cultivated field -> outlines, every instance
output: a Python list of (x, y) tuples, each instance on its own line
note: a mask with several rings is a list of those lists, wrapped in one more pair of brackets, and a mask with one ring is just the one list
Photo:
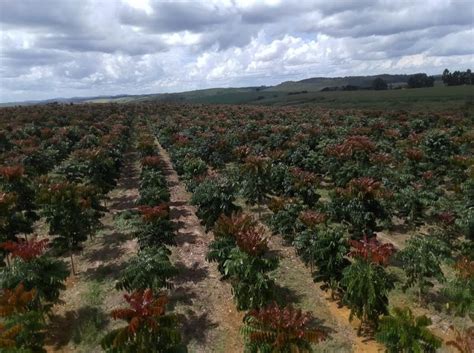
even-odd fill
[[(159, 103), (97, 104), (25, 106), (0, 109), (0, 348), (5, 352), (379, 352), (469, 352), (473, 350), (474, 286), (474, 127), (469, 86), (375, 92), (309, 92), (312, 98), (299, 102), (299, 95), (286, 95), (285, 102), (271, 96), (260, 99), (259, 105), (216, 105)], [(321, 103), (294, 107), (292, 103)]]

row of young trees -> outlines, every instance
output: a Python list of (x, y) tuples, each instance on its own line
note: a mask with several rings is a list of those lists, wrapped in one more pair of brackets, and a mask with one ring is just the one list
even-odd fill
[[(103, 207), (100, 203), (108, 189), (102, 187), (97, 180), (107, 178), (112, 182), (116, 177), (121, 164), (121, 155), (127, 144), (128, 121), (125, 117), (111, 114), (111, 110), (103, 109), (82, 115), (80, 108), (70, 119), (50, 118), (29, 121), (24, 127), (17, 126), (18, 120), (7, 125), (1, 158), (6, 165), (0, 169), (0, 215), (2, 263), (0, 270), (0, 296), (1, 336), (0, 347), (7, 352), (42, 352), (47, 318), (52, 308), (58, 301), (70, 271), (67, 263), (58, 257), (66, 250), (73, 251), (86, 239), (95, 233)], [(81, 163), (95, 166), (85, 169), (84, 173), (73, 181), (62, 168), (66, 164), (79, 166), (79, 162), (73, 163), (76, 154), (88, 147), (105, 151), (100, 162), (83, 159)], [(34, 236), (35, 223), (41, 216), (47, 223), (52, 241), (45, 237)], [(55, 112), (48, 107), (44, 107), (42, 113), (47, 115)], [(71, 269), (74, 274), (74, 266), (71, 253)], [(64, 138), (59, 142), (56, 134)], [(32, 159), (36, 152), (38, 159)], [(49, 162), (47, 156), (54, 156)], [(76, 119), (79, 115), (84, 121)], [(15, 108), (11, 113), (18, 113)]]
[[(235, 201), (237, 195), (256, 206), (263, 221), (295, 247), (302, 258), (313, 270), (314, 277), (351, 308), (353, 315), (360, 318), (364, 325), (378, 331), (377, 337), (394, 351), (400, 350), (399, 337), (408, 333), (410, 349), (426, 333), (427, 319), (414, 317), (408, 309), (389, 309), (388, 297), (394, 282), (390, 281), (393, 265), (400, 266), (405, 274), (401, 286), (406, 289), (415, 287), (421, 300), (435, 283), (444, 281), (442, 290), (449, 313), (467, 317), (473, 312), (473, 286), (472, 245), (474, 225), (472, 166), (472, 121), (462, 115), (357, 111), (346, 112), (288, 108), (200, 107), (165, 105), (80, 107), (11, 108), (5, 116), (0, 136), (1, 162), (8, 167), (1, 171), (0, 218), (1, 235), (12, 243), (4, 244), (4, 270), (24, 267), (48, 257), (58, 262), (53, 253), (35, 240), (30, 245), (19, 240), (31, 231), (35, 218), (44, 215), (51, 228), (55, 251), (74, 251), (98, 227), (104, 195), (113, 185), (108, 181), (116, 177), (130, 119), (114, 114), (116, 109), (125, 109), (131, 114), (158, 114), (159, 120), (153, 121), (158, 137), (171, 153), (175, 167), (194, 194), (193, 201), (205, 226), (218, 234), (209, 254), (233, 286), (237, 306), (251, 310), (246, 317), (247, 346), (249, 350), (263, 350), (279, 341), (281, 350), (291, 347), (308, 347), (304, 332), (312, 330), (308, 317), (296, 310), (273, 304), (271, 272), (277, 262), (268, 251), (263, 231), (252, 219), (238, 212)], [(165, 245), (173, 244), (166, 207), (161, 204), (167, 194), (160, 171), (148, 166), (159, 165), (153, 139), (149, 136), (138, 143), (147, 177), (143, 176), (140, 199), (142, 220), (137, 237), (141, 250), (119, 282), (133, 308), (114, 315), (127, 321), (127, 329), (116, 334), (124, 339), (122, 346), (130, 351), (160, 337), (160, 330), (151, 330), (159, 320), (156, 313), (164, 313), (166, 300), (154, 290), (168, 285), (173, 271)], [(396, 222), (418, 233), (421, 225), (427, 234), (414, 237), (396, 254), (373, 239), (380, 230), (393, 228)], [(29, 304), (11, 311), (16, 313), (11, 321), (2, 320), (2, 333), (9, 339), (20, 340), (14, 320), (32, 310)], [(18, 283), (3, 289), (0, 294), (25, 293), (24, 298), (39, 297), (40, 288)], [(26, 253), (38, 253), (34, 258), (12, 255), (18, 245), (26, 246)], [(103, 341), (106, 348), (114, 352), (117, 335)], [(271, 318), (299, 318), (287, 326)], [(454, 272), (445, 283), (443, 270), (447, 266)], [(437, 339), (427, 340), (422, 349), (436, 346)], [(139, 314), (135, 311), (146, 302), (154, 304)], [(244, 263), (251, 273), (242, 273), (237, 261)], [(143, 336), (133, 322), (148, 327)], [(261, 213), (268, 206), (272, 212), (268, 220)], [(67, 264), (53, 266), (59, 273)], [(135, 290), (141, 283), (148, 283), (149, 287)], [(155, 270), (142, 272), (149, 265)], [(42, 299), (42, 306), (52, 304)], [(170, 346), (180, 346), (177, 339)]]
[[(377, 336), (390, 350), (413, 349), (420, 341), (426, 352), (440, 345), (440, 340), (428, 333), (429, 318), (415, 318), (408, 308), (389, 308), (389, 294), (398, 281), (403, 289), (416, 288), (420, 303), (436, 282), (447, 283), (442, 290), (449, 313), (463, 316), (472, 314), (474, 291), (472, 270), (455, 270), (449, 281), (444, 281), (443, 267), (453, 261), (457, 263), (454, 269), (472, 266), (473, 213), (472, 202), (472, 166), (469, 122), (461, 116), (436, 115), (432, 116), (392, 114), (373, 112), (352, 112), (352, 116), (334, 112), (320, 112), (313, 110), (228, 107), (183, 108), (161, 107), (167, 118), (156, 122), (158, 135), (173, 157), (173, 161), (194, 194), (193, 198), (202, 221), (210, 230), (215, 223), (216, 239), (211, 248), (210, 259), (218, 262), (220, 271), (224, 271), (230, 251), (236, 247), (238, 235), (221, 235), (220, 227), (229, 223), (239, 225), (247, 217), (234, 214), (236, 195), (243, 196), (249, 204), (267, 205), (273, 212), (266, 222), (274, 233), (281, 234), (289, 244), (293, 244), (304, 261), (313, 268), (314, 277), (350, 308), (353, 316), (359, 318), (364, 326), (378, 332)], [(416, 231), (422, 225), (429, 230), (429, 235), (418, 235), (409, 240), (404, 249), (394, 254), (392, 248), (379, 243), (375, 236), (382, 229), (391, 229), (394, 221)], [(398, 263), (405, 274), (403, 280), (394, 281), (392, 268)], [(400, 336), (412, 337), (400, 347)], [(219, 219), (221, 211), (227, 216)]]
[(115, 309), (111, 313), (112, 319), (125, 321), (126, 325), (115, 329), (108, 333), (102, 340), (101, 345), (105, 352), (115, 353), (186, 352), (186, 346), (182, 343), (176, 316), (168, 311), (168, 298), (167, 289), (171, 289), (171, 280), (177, 273), (177, 269), (171, 262), (169, 257), (171, 253), (169, 246), (175, 245), (173, 228), (169, 216), (169, 194), (167, 182), (163, 172), (161, 160), (157, 153), (157, 149), (153, 136), (147, 133), (147, 127), (144, 122), (140, 121), (137, 126), (136, 130), (141, 131), (138, 136), (137, 147), (138, 153), (141, 159), (141, 168), (139, 190), (140, 197), (137, 201), (139, 219), (136, 226), (135, 236), (138, 246), (138, 252), (125, 265), (116, 284), (116, 289), (128, 292), (123, 296), (129, 306)]
[[(222, 278), (230, 283), (238, 311), (247, 311), (241, 331), (245, 337), (245, 352), (286, 352), (295, 351), (304, 352), (311, 351), (312, 345), (324, 339), (325, 333), (314, 326), (314, 319), (309, 312), (305, 313), (283, 301), (277, 294), (275, 282), (270, 273), (278, 267), (278, 258), (269, 251), (268, 239), (262, 226), (251, 216), (243, 213), (235, 203), (235, 185), (212, 171), (203, 160), (197, 157), (184, 146), (185, 139), (178, 139), (175, 147), (162, 138), (162, 143), (168, 147), (175, 166), (188, 188), (193, 194), (191, 202), (197, 207), (197, 213), (206, 229), (213, 232), (214, 239), (209, 246), (207, 261), (216, 262)], [(266, 168), (257, 160), (254, 164), (249, 163), (243, 172), (252, 174), (255, 178), (246, 182), (245, 189), (251, 203), (263, 203), (261, 190), (266, 188), (258, 172)]]

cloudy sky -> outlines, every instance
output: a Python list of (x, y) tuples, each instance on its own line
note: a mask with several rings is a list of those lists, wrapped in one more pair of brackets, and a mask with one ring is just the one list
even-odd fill
[(126, 93), (131, 94), (170, 92), (212, 87), (265, 85), (317, 76), (339, 76), (365, 74), (426, 72), (430, 74), (440, 73), (446, 67), (453, 69), (474, 69), (474, 3), (469, 0), (239, 0), (168, 1), (147, 0), (0, 0), (0, 102), (32, 99)]

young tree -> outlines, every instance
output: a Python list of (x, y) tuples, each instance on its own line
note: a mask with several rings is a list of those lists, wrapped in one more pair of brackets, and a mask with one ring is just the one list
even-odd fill
[(280, 353), (293, 352), (299, 352), (301, 353), (312, 352), (312, 344), (315, 344), (325, 339), (325, 335), (322, 331), (310, 326), (313, 319), (310, 312), (303, 313), (301, 310), (294, 309), (291, 305), (284, 307), (279, 306), (274, 302), (263, 308), (250, 311), (244, 318), (244, 325), (241, 330), (244, 337), (246, 346), (245, 351), (249, 353), (270, 352)]
[(42, 213), (49, 225), (49, 233), (57, 236), (53, 243), (62, 249), (68, 249), (70, 254), (71, 266), (72, 273), (76, 274), (73, 257), (73, 252), (80, 244), (86, 240), (88, 236), (92, 236), (100, 224), (100, 219), (103, 209), (100, 203), (97, 190), (93, 187), (66, 181), (52, 182), (47, 179), (43, 181), (40, 190), (38, 200), (42, 208)]
[(338, 144), (332, 144), (326, 147), (325, 152), (329, 158), (324, 162), (327, 164), (326, 168), (333, 179), (336, 186), (344, 186), (351, 180), (359, 177), (372, 165), (371, 158), (373, 154), (377, 151), (377, 145), (372, 139), (365, 135), (353, 135), (346, 138)]
[(431, 325), (431, 319), (425, 316), (415, 317), (409, 308), (394, 308), (389, 315), (385, 316), (380, 319), (378, 331), (376, 335), (377, 341), (385, 345), (387, 353), (410, 352), (415, 352), (434, 353), (436, 349), (441, 347), (442, 340), (431, 333), (427, 326)]
[(384, 220), (388, 219), (388, 213), (381, 201), (390, 194), (384, 187), (382, 183), (369, 177), (363, 177), (350, 180), (346, 188), (340, 189), (336, 189), (336, 194), (333, 198), (330, 205), (331, 211), (336, 219), (348, 222), (352, 225), (351, 230), (355, 238), (359, 238), (365, 235), (372, 236), (376, 230), (377, 224), (377, 220)]
[(229, 184), (225, 179), (219, 178), (208, 178), (203, 181), (194, 191), (191, 201), (192, 204), (198, 206), (197, 214), (201, 221), (206, 226), (206, 230), (212, 228), (215, 222), (221, 214), (229, 215), (238, 210), (238, 207), (233, 203), (235, 200), (235, 190), (234, 186)]
[(290, 173), (291, 177), (291, 186), (287, 189), (287, 193), (293, 196), (300, 197), (304, 204), (310, 207), (314, 206), (317, 202), (319, 200), (320, 196), (317, 189), (319, 184), (319, 179), (316, 174), (311, 172), (305, 171), (299, 168), (292, 168)]
[(447, 307), (449, 311), (453, 311), (455, 315), (463, 316), (469, 313), (474, 313), (474, 261), (470, 260), (465, 256), (457, 261), (454, 267), (456, 272), (456, 275), (454, 279), (448, 282), (447, 286), (443, 288), (442, 292), (447, 299)]
[(112, 310), (111, 315), (114, 320), (120, 319), (126, 321), (127, 325), (109, 332), (103, 339), (101, 343), (102, 347), (106, 352), (113, 353), (157, 353), (186, 352), (185, 348), (181, 344), (181, 337), (177, 328), (176, 317), (166, 313), (166, 306), (168, 299), (165, 295), (155, 296), (150, 288), (145, 290), (135, 291), (131, 294), (125, 294), (124, 297), (130, 307)]
[(327, 217), (325, 213), (318, 212), (310, 210), (300, 212), (298, 219), (303, 225), (304, 229), (296, 234), (293, 243), (293, 245), (304, 263), (310, 266), (312, 271), (314, 264), (314, 253), (316, 250), (315, 243), (319, 230), (325, 226), (321, 225), (326, 223)]
[(273, 199), (269, 206), (273, 213), (269, 219), (268, 224), (273, 233), (281, 235), (287, 243), (291, 243), (295, 240), (295, 236), (301, 229), (301, 222), (297, 219), (305, 207), (304, 205), (291, 199)]
[(144, 290), (149, 288), (156, 292), (164, 288), (170, 288), (171, 286), (169, 279), (176, 275), (178, 271), (171, 263), (169, 257), (171, 253), (166, 247), (153, 247), (142, 250), (128, 262), (125, 268), (121, 273), (121, 277), (116, 284), (116, 288), (120, 290), (126, 290), (130, 292), (136, 290)]
[(248, 231), (251, 227), (255, 227), (256, 223), (251, 216), (240, 213), (234, 213), (229, 216), (222, 214), (216, 222), (213, 230), (214, 240), (209, 245), (209, 251), (207, 255), (207, 260), (213, 262), (217, 262), (220, 273), (226, 278), (224, 274), (224, 265), (229, 257), (231, 250), (237, 246), (236, 239), (239, 233)]
[(260, 307), (275, 299), (275, 287), (274, 280), (269, 277), (267, 273), (276, 269), (278, 265), (278, 259), (274, 257), (268, 257), (258, 256), (237, 248), (233, 248), (229, 253), (229, 257), (224, 264), (224, 275), (229, 277), (233, 290), (234, 297), (237, 303), (238, 310), (246, 310)]
[(378, 243), (374, 238), (369, 241), (365, 240), (358, 242), (352, 242), (353, 250), (350, 254), (355, 260), (351, 265), (344, 269), (341, 283), (345, 290), (343, 298), (343, 302), (347, 304), (351, 310), (350, 319), (355, 316), (361, 320), (358, 332), (360, 334), (363, 324), (377, 326), (380, 315), (387, 313), (389, 291), (394, 288), (394, 279), (385, 270), (383, 265), (387, 263), (389, 258), (394, 251), (384, 244)]
[(147, 206), (140, 206), (139, 211), (142, 217), (142, 221), (138, 228), (136, 235), (140, 249), (143, 250), (152, 247), (161, 247), (167, 245), (174, 245), (175, 243), (173, 226), (169, 218), (169, 204), (162, 204), (153, 207)]
[(36, 293), (35, 289), (27, 290), (21, 283), (12, 289), (3, 289), (0, 294), (0, 318), (2, 318), (0, 325), (0, 351), (10, 353), (23, 352), (27, 353), (34, 352), (42, 353), (46, 351), (43, 349), (44, 335), (44, 321), (41, 313), (31, 309), (30, 304), (36, 298)]
[(161, 161), (159, 157), (155, 156), (147, 156), (142, 159), (142, 168), (140, 176), (140, 182), (139, 189), (140, 197), (137, 203), (140, 205), (156, 206), (164, 202), (169, 202), (170, 196), (166, 179), (161, 168)]
[(347, 232), (344, 228), (338, 227), (323, 227), (315, 234), (314, 239), (310, 248), (312, 252), (311, 257), (317, 269), (313, 275), (313, 281), (324, 281), (323, 289), (331, 288), (331, 297), (334, 298), (340, 282), (342, 278), (344, 269), (351, 264), (346, 257), (349, 251), (349, 245)]
[(15, 240), (17, 235), (21, 233), (27, 234), (32, 232), (33, 223), (38, 219), (36, 212), (36, 206), (34, 203), (35, 194), (31, 184), (31, 180), (26, 175), (23, 166), (17, 165), (15, 166), (8, 166), (0, 167), (0, 241)]
[(263, 229), (257, 226), (255, 221), (251, 217), (239, 214), (234, 214), (229, 217), (221, 215), (215, 227), (215, 240), (211, 243), (208, 260), (218, 262), (218, 267), (224, 278), (230, 279), (233, 289), (233, 293), (239, 310), (244, 310), (261, 307), (274, 298), (274, 282), (266, 273), (275, 269), (278, 265), (278, 258), (266, 255), (268, 248), (267, 239), (263, 235)]
[(112, 158), (104, 148), (98, 147), (96, 148), (92, 148), (80, 149), (73, 152), (69, 159), (63, 162), (58, 169), (61, 174), (66, 176), (69, 181), (77, 182), (90, 183), (99, 189), (104, 194), (111, 190), (115, 185), (115, 180), (118, 176), (118, 167)]
[(261, 206), (267, 198), (267, 194), (271, 191), (271, 164), (269, 159), (257, 156), (250, 156), (246, 158), (244, 163), (241, 168), (242, 180), (242, 194), (247, 198), (247, 202)]
[(0, 247), (6, 250), (13, 259), (11, 265), (0, 270), (0, 287), (13, 289), (21, 284), (29, 290), (35, 289), (35, 295), (33, 303), (39, 311), (48, 311), (51, 306), (58, 301), (61, 290), (65, 289), (65, 281), (69, 273), (66, 263), (51, 257), (46, 254), (47, 240), (39, 240), (32, 239), (28, 241), (13, 242), (11, 241), (0, 244)]
[(405, 289), (415, 286), (418, 288), (418, 299), (422, 303), (422, 297), (428, 287), (434, 286), (430, 279), (436, 279), (439, 281), (444, 281), (444, 276), (440, 266), (443, 259), (449, 256), (450, 252), (443, 242), (435, 238), (427, 236), (415, 236), (408, 240), (405, 248), (398, 253), (398, 257), (407, 276), (407, 280), (404, 286)]

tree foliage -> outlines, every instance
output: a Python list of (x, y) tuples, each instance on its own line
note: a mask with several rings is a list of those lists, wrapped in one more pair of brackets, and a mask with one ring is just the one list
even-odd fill
[(4, 288), (0, 294), (0, 316), (3, 320), (0, 324), (0, 350), (8, 352), (20, 352), (43, 353), (44, 329), (43, 318), (40, 312), (31, 309), (31, 304), (35, 299), (37, 294), (35, 289), (26, 290), (24, 285), (21, 283), (12, 289)]
[(225, 276), (229, 278), (232, 285), (234, 297), (235, 298), (238, 310), (245, 310), (262, 307), (271, 301), (275, 299), (275, 285), (274, 280), (269, 277), (267, 272), (275, 270), (278, 265), (278, 259), (274, 257), (253, 256), (239, 248), (233, 248), (230, 252), (228, 257), (223, 266)]
[(94, 187), (66, 181), (55, 182), (46, 178), (42, 182), (38, 198), (41, 205), (42, 214), (45, 218), (49, 226), (49, 234), (58, 236), (53, 240), (53, 245), (70, 251), (71, 257), (71, 266), (73, 273), (76, 272), (72, 260), (72, 250), (76, 248), (90, 236), (92, 236), (99, 227), (103, 208), (100, 204), (98, 191)]
[(224, 179), (208, 178), (201, 183), (195, 189), (191, 200), (192, 204), (198, 206), (197, 214), (201, 221), (206, 227), (206, 229), (210, 229), (221, 214), (228, 215), (237, 210), (237, 206), (234, 204), (235, 198), (235, 188)]
[(455, 278), (449, 281), (446, 286), (442, 290), (442, 292), (447, 299), (447, 309), (456, 315), (463, 316), (467, 314), (474, 318), (474, 261), (470, 260), (466, 257), (461, 257), (456, 263), (454, 267), (456, 272)]
[(442, 80), (445, 85), (449, 86), (464, 85), (462, 84), (471, 85), (474, 83), (474, 74), (470, 71), (472, 70), (468, 69), (465, 71), (457, 71), (451, 72), (447, 69), (446, 68), (443, 72), (442, 76)]
[(270, 181), (271, 175), (271, 164), (268, 158), (257, 156), (248, 156), (245, 160), (241, 168), (242, 182), (242, 192), (244, 196), (250, 204), (254, 204), (261, 205), (268, 198), (268, 194), (271, 190), (271, 185)]
[(351, 230), (356, 238), (360, 238), (364, 235), (372, 236), (376, 230), (378, 220), (387, 220), (388, 214), (381, 201), (384, 198), (389, 195), (388, 191), (384, 188), (382, 183), (370, 177), (354, 178), (347, 184), (346, 188), (337, 189), (330, 206), (331, 211), (334, 217), (339, 220), (348, 222), (351, 226)]
[(386, 82), (382, 78), (378, 77), (379, 78), (374, 79), (372, 83), (372, 89), (377, 90), (387, 90), (388, 86)]
[(49, 310), (51, 306), (59, 300), (60, 292), (65, 289), (65, 281), (69, 274), (69, 270), (67, 264), (63, 261), (47, 255), (43, 255), (27, 261), (17, 258), (12, 262), (11, 266), (0, 269), (0, 287), (13, 289), (21, 284), (29, 290), (35, 289), (35, 307), (44, 310)]
[(429, 76), (423, 73), (419, 73), (410, 76), (407, 83), (409, 88), (433, 87), (434, 83), (435, 80), (433, 76)]
[(127, 325), (109, 332), (102, 340), (101, 344), (103, 349), (107, 352), (112, 353), (150, 353), (154, 352), (159, 353), (184, 352), (185, 350), (181, 344), (181, 338), (176, 326), (176, 318), (172, 315), (166, 313), (166, 303), (169, 301), (165, 295), (155, 296), (150, 288), (143, 291), (136, 291), (130, 294), (123, 295), (130, 307), (115, 309), (111, 312), (112, 319), (116, 320), (120, 319), (126, 321)]
[(169, 204), (162, 204), (157, 206), (140, 206), (139, 211), (143, 220), (138, 227), (135, 235), (136, 235), (140, 249), (143, 250), (152, 247), (159, 247), (167, 245), (174, 245), (175, 243), (173, 226), (169, 218)]
[(443, 259), (449, 256), (449, 251), (444, 243), (435, 238), (426, 236), (414, 236), (407, 241), (406, 247), (402, 250), (397, 255), (401, 262), (407, 278), (404, 289), (414, 286), (418, 288), (419, 299), (421, 302), (422, 295), (428, 288), (433, 286), (432, 279), (436, 279), (443, 282), (445, 278), (440, 266)]
[(23, 165), (14, 165), (12, 166), (0, 166), (0, 241), (12, 240), (16, 240), (16, 235), (20, 233), (30, 233), (34, 222), (39, 218), (36, 213), (35, 194), (31, 179), (26, 174)]
[(431, 319), (425, 316), (415, 317), (409, 308), (393, 308), (390, 314), (381, 318), (376, 336), (377, 341), (383, 343), (386, 347), (386, 352), (390, 353), (407, 352), (407, 353), (416, 352), (434, 353), (437, 348), (441, 347), (442, 340), (434, 335), (427, 327), (431, 324)]
[(360, 330), (363, 324), (377, 325), (380, 315), (388, 313), (388, 294), (390, 290), (394, 288), (394, 282), (392, 277), (387, 274), (383, 267), (369, 261), (366, 261), (361, 258), (357, 258), (354, 263), (344, 269), (341, 283), (345, 290), (343, 298), (343, 302), (347, 304), (351, 310), (350, 319), (356, 316), (361, 322)]
[(177, 274), (177, 270), (171, 263), (169, 257), (171, 253), (166, 247), (152, 247), (142, 250), (126, 264), (125, 269), (121, 272), (121, 276), (116, 284), (116, 288), (122, 290), (126, 290), (130, 292), (136, 290), (144, 290), (149, 288), (156, 292), (164, 288), (168, 288), (171, 286), (170, 279)]
[(267, 306), (260, 309), (250, 311), (244, 318), (244, 325), (241, 330), (246, 341), (245, 352), (252, 353), (268, 353), (272, 352), (285, 353), (296, 352), (301, 353), (312, 352), (312, 344), (315, 344), (325, 339), (325, 334), (320, 330), (311, 326), (313, 318), (309, 312), (304, 313), (300, 310), (294, 308), (290, 305), (281, 308), (277, 303), (273, 302)]

